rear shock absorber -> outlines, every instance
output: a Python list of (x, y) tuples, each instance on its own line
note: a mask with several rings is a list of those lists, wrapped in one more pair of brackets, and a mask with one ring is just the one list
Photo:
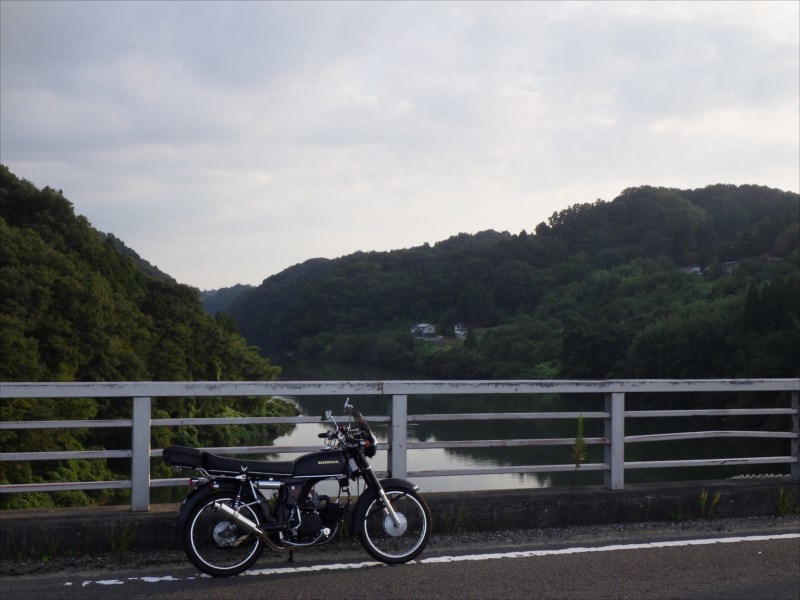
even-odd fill
[(244, 482), (240, 482), (237, 488), (237, 490), (232, 502), (232, 509), (236, 511), (242, 503), (242, 499), (243, 493)]

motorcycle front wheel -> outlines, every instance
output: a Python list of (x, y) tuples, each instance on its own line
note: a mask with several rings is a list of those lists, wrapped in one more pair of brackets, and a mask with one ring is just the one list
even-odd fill
[(425, 502), (414, 490), (391, 486), (384, 489), (387, 497), (399, 520), (399, 524), (395, 522), (385, 509), (381, 500), (377, 495), (354, 517), (360, 541), (368, 553), (379, 561), (389, 564), (398, 564), (410, 561), (423, 551), (429, 539), (431, 526), (430, 510)]
[[(189, 515), (184, 531), (184, 548), (191, 562), (203, 572), (216, 577), (233, 576), (245, 571), (257, 561), (263, 551), (263, 543), (258, 538), (243, 531), (214, 509), (214, 502), (220, 502), (232, 506), (234, 498), (233, 492), (222, 492), (208, 496), (198, 503)], [(263, 521), (260, 512), (249, 506), (241, 506), (241, 514), (257, 524)]]

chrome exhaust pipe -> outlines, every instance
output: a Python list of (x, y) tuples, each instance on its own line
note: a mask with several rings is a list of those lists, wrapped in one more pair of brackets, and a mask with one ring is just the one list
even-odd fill
[(213, 505), (214, 511), (222, 514), (225, 518), (233, 523), (245, 532), (256, 536), (269, 546), (275, 546), (267, 537), (267, 534), (259, 528), (257, 524), (248, 518), (242, 515), (240, 511), (232, 509), (230, 506), (219, 501), (215, 501)]

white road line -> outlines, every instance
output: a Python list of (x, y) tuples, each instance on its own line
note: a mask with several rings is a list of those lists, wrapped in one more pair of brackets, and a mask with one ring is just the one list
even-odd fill
[[(417, 564), (428, 564), (538, 557), (559, 555), (630, 550), (642, 550), (658, 548), (703, 545), (795, 539), (800, 538), (800, 534), (784, 534), (683, 540), (630, 544), (617, 544), (594, 547), (576, 547), (560, 549), (542, 550), (514, 551), (499, 553), (491, 553), (434, 557), (413, 561)], [(326, 564), (296, 567), (286, 567), (250, 570), (241, 575), (267, 576), (286, 574), (357, 569), (381, 566), (385, 566), (382, 562), (366, 562)], [(120, 585), (130, 582), (159, 583), (192, 580), (200, 577), (209, 578), (210, 576), (203, 574), (186, 577), (175, 577), (171, 575), (156, 577), (131, 577), (124, 581), (115, 579), (109, 580), (88, 580), (81, 583), (82, 587), (90, 585)], [(74, 584), (71, 582), (64, 582), (65, 587)]]
[(782, 534), (778, 535), (721, 538), (686, 540), (644, 543), (636, 544), (613, 545), (594, 547), (578, 547), (562, 549), (546, 550), (515, 551), (504, 553), (496, 553), (472, 555), (434, 557), (417, 561), (423, 564), (468, 561), (490, 560), (506, 558), (523, 558), (570, 554), (627, 550), (637, 550), (670, 547), (701, 545), (707, 545), (721, 543), (732, 543), (800, 538), (800, 534)]

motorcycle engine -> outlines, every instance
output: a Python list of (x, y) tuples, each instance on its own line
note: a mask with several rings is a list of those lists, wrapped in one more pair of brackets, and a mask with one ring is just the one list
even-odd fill
[(323, 527), (322, 519), (316, 511), (311, 512), (302, 512), (301, 523), (298, 532), (301, 536), (309, 536), (316, 535)]
[(328, 496), (322, 496), (320, 500), (320, 505), (319, 510), (322, 521), (326, 526), (333, 528), (342, 520), (348, 509), (350, 503), (343, 505), (336, 501), (332, 501)]
[(318, 511), (320, 503), (320, 497), (314, 491), (297, 504), (298, 511), (298, 515), (300, 522), (296, 530), (300, 537), (315, 536), (323, 529), (323, 521)]
[(298, 504), (300, 522), (297, 532), (302, 537), (318, 535), (323, 528), (335, 529), (348, 507), (342, 506), (325, 495), (320, 496), (313, 492)]

